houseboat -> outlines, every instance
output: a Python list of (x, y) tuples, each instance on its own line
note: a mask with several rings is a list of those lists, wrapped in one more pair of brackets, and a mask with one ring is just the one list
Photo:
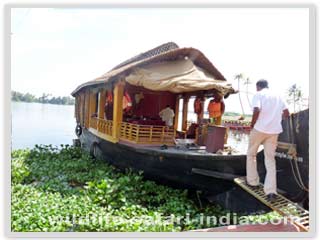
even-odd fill
[[(193, 98), (206, 99), (218, 94), (226, 99), (231, 94), (237, 93), (225, 78), (203, 53), (194, 48), (180, 48), (174, 43), (170, 42), (140, 54), (118, 65), (102, 76), (78, 86), (72, 93), (75, 98), (76, 133), (80, 140), (82, 148), (88, 151), (95, 157), (103, 158), (109, 163), (121, 169), (130, 168), (144, 172), (144, 177), (164, 184), (206, 192), (213, 196), (221, 196), (214, 199), (223, 205), (227, 204), (225, 194), (238, 195), (240, 191), (233, 183), (233, 178), (246, 175), (246, 157), (245, 152), (238, 152), (227, 144), (227, 135), (224, 126), (212, 126), (203, 116), (203, 103), (199, 112), (197, 123), (189, 126), (188, 122), (189, 100)], [(308, 111), (296, 116), (292, 116), (291, 123), (286, 130), (291, 134), (280, 136), (283, 148), (279, 154), (278, 168), (279, 188), (290, 198), (299, 202), (305, 198), (305, 189), (301, 190), (299, 185), (307, 186), (308, 154), (307, 120)], [(168, 126), (158, 114), (168, 105), (174, 112), (173, 124)], [(258, 165), (260, 174), (264, 175), (263, 150), (258, 155)], [(294, 146), (297, 151), (293, 161), (288, 154), (288, 146)], [(247, 209), (253, 206), (252, 201), (241, 202), (241, 206)], [(212, 142), (220, 143), (220, 149), (212, 148)], [(298, 183), (294, 180), (295, 175), (298, 179)], [(183, 123), (179, 126), (179, 119)], [(291, 173), (294, 169), (296, 174)]]

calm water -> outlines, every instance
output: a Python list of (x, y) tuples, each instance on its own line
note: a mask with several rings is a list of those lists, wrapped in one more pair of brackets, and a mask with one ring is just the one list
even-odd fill
[[(12, 149), (33, 148), (35, 144), (50, 144), (59, 146), (61, 144), (72, 144), (72, 139), (76, 138), (74, 131), (76, 125), (74, 115), (74, 106), (59, 105), (32, 103), (12, 102)], [(228, 144), (242, 153), (246, 152), (248, 141), (248, 135), (240, 131), (229, 131)], [(191, 121), (196, 119), (193, 113), (189, 113), (188, 117)]]
[(72, 139), (76, 138), (74, 131), (75, 127), (74, 106), (59, 105), (32, 103), (12, 102), (12, 149), (31, 148), (36, 144), (50, 144), (59, 146), (61, 144), (72, 144)]
[(249, 140), (249, 133), (250, 132), (246, 131), (230, 130), (229, 132), (227, 145), (231, 146), (232, 148), (237, 150), (237, 152), (244, 154), (246, 154), (248, 146)]

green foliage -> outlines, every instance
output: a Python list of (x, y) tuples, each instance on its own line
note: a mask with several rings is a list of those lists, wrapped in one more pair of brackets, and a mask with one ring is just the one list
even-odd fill
[(25, 178), (29, 176), (30, 172), (26, 164), (25, 163), (25, 158), (28, 156), (29, 152), (30, 151), (26, 151), (18, 150), (14, 152), (13, 151), (12, 158), (12, 183), (15, 184), (22, 182)]
[(47, 94), (43, 93), (41, 97), (38, 98), (33, 95), (29, 93), (24, 94), (19, 92), (13, 91), (11, 93), (11, 99), (12, 101), (21, 102), (30, 102), (47, 103), (51, 104), (68, 105), (74, 105), (75, 101), (74, 98), (63, 96), (65, 97), (53, 97), (49, 98), (50, 94)]
[[(29, 150), (17, 150), (12, 152), (12, 177), (11, 222), (12, 231), (24, 232), (29, 231), (43, 232), (70, 231), (175, 231), (180, 231), (217, 226), (220, 224), (212, 222), (202, 224), (199, 219), (203, 216), (224, 216), (229, 213), (220, 207), (213, 205), (198, 207), (198, 202), (193, 200), (187, 190), (179, 190), (159, 185), (152, 181), (144, 180), (141, 172), (135, 172), (129, 169), (124, 172), (120, 171), (100, 160), (94, 160), (85, 152), (81, 149), (67, 145), (62, 145), (58, 148), (51, 145), (45, 146), (41, 145)], [(191, 217), (192, 221), (187, 221), (186, 215)], [(171, 216), (170, 221), (167, 216)]]
[(296, 105), (298, 105), (300, 111), (301, 105), (300, 107), (300, 103), (302, 99), (302, 92), (301, 87), (299, 87), (295, 84), (293, 84), (288, 90), (287, 94), (288, 96), (287, 102), (290, 104), (293, 103), (294, 112), (296, 112)]

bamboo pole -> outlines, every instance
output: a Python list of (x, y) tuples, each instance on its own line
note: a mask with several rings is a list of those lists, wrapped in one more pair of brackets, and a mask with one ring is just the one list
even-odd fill
[(123, 109), (122, 107), (123, 101), (124, 87), (124, 83), (120, 81), (115, 86), (114, 91), (113, 110), (113, 124), (112, 135), (114, 139), (118, 140), (119, 138), (120, 125), (121, 125), (123, 114)]

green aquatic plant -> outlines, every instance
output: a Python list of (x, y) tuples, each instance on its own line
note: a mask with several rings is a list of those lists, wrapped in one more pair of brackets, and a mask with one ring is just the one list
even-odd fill
[[(45, 146), (41, 145), (29, 150), (17, 150), (12, 152), (12, 186), (11, 209), (11, 223), (12, 231), (25, 232), (34, 231), (38, 232), (73, 231), (100, 231), (182, 231), (219, 226), (218, 222), (201, 222), (204, 216), (217, 217), (226, 216), (229, 212), (219, 206), (206, 204), (200, 208), (197, 199), (193, 200), (187, 190), (178, 190), (161, 185), (143, 178), (143, 173), (128, 169), (123, 172), (101, 160), (93, 160), (90, 155), (79, 148), (61, 144), (59, 148), (51, 145)], [(268, 220), (264, 214), (249, 220), (255, 222), (258, 218)]]

